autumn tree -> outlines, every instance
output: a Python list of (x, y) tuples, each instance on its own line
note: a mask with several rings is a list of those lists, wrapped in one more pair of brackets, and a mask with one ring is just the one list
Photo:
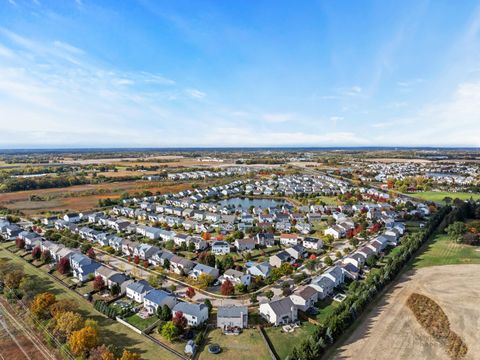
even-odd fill
[(140, 259), (138, 255), (135, 255), (134, 258), (134, 262), (137, 266), (139, 264), (140, 260)]
[(173, 322), (174, 321), (167, 321), (161, 328), (160, 333), (166, 340), (171, 341), (178, 335), (179, 331), (178, 329)]
[(208, 287), (213, 283), (214, 279), (211, 275), (204, 273), (202, 273), (198, 278), (198, 286), (204, 289)]
[(48, 319), (50, 316), (50, 308), (56, 301), (55, 295), (49, 292), (45, 292), (37, 295), (33, 300), (31, 306), (31, 311), (37, 318), (42, 319)]
[(35, 246), (37, 247), (34, 247), (31, 253), (32, 258), (36, 260), (40, 259), (41, 253), (42, 253), (41, 250), (40, 246)]
[(192, 298), (194, 297), (196, 293), (195, 292), (194, 288), (190, 287), (188, 287), (186, 291), (186, 296), (191, 299)]
[(86, 253), (86, 254), (89, 258), (94, 259), (96, 258), (96, 256), (95, 252), (93, 248), (89, 248)]
[(19, 249), (24, 249), (25, 247), (25, 243), (24, 239), (18, 238), (16, 240), (16, 247)]
[(66, 339), (75, 331), (79, 330), (84, 326), (84, 321), (81, 315), (75, 312), (67, 311), (69, 312), (62, 312), (56, 313), (56, 316), (54, 318), (54, 324), (55, 322), (54, 330), (57, 334)]
[(93, 287), (95, 291), (99, 291), (103, 289), (105, 287), (105, 283), (103, 277), (99, 275), (97, 275), (94, 279), (93, 283)]
[(50, 312), (52, 316), (52, 317), (56, 317), (59, 314), (63, 312), (70, 312), (74, 311), (78, 309), (78, 305), (76, 301), (72, 299), (61, 299), (57, 301), (50, 307)]
[(130, 352), (127, 350), (125, 348), (122, 354), (122, 355), (119, 360), (140, 360), (140, 355), (132, 352)]
[(57, 269), (59, 273), (63, 275), (66, 274), (70, 271), (70, 263), (68, 258), (66, 257), (62, 257), (58, 263), (57, 265)]
[(22, 294), (23, 299), (30, 301), (38, 293), (39, 285), (37, 280), (36, 282), (32, 276), (24, 276), (20, 282), (19, 286), (18, 290), (19, 289)]
[(20, 269), (16, 269), (6, 274), (4, 280), (6, 287), (12, 289), (18, 289), (22, 279), (24, 276), (24, 272)]
[(68, 339), (68, 343), (71, 351), (74, 355), (79, 356), (84, 355), (88, 351), (96, 347), (98, 340), (98, 331), (94, 328), (90, 326), (86, 326), (79, 330), (73, 332)]
[(221, 288), (220, 290), (222, 295), (227, 296), (232, 295), (234, 292), (234, 287), (231, 281), (227, 279), (222, 283)]
[(90, 350), (88, 360), (115, 360), (115, 356), (113, 352), (104, 344), (102, 345)]
[(187, 320), (181, 311), (177, 311), (173, 317), (172, 321), (173, 323), (178, 329), (181, 333), (186, 328), (187, 324)]

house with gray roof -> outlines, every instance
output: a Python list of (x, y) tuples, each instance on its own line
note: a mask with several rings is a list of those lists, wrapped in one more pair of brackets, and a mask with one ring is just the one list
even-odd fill
[(261, 304), (259, 308), (259, 312), (262, 317), (267, 321), (272, 324), (276, 326), (291, 323), (297, 321), (298, 317), (298, 310), (294, 303), (288, 296), (279, 300), (272, 301), (268, 303)]
[(204, 304), (196, 304), (183, 302), (179, 302), (173, 307), (172, 314), (174, 317), (180, 311), (186, 319), (189, 326), (196, 326), (200, 325), (208, 320), (208, 307)]
[(263, 262), (261, 263), (255, 264), (251, 266), (247, 269), (247, 273), (251, 274), (253, 276), (259, 276), (265, 278), (269, 276), (271, 272), (272, 268), (272, 266), (267, 262)]
[(153, 290), (153, 288), (149, 285), (147, 281), (142, 279), (142, 280), (137, 281), (130, 284), (126, 287), (126, 296), (130, 298), (139, 303), (143, 303), (145, 295), (151, 290)]
[(223, 331), (231, 330), (237, 328), (246, 328), (248, 325), (248, 306), (242, 306), (228, 305), (226, 306), (219, 306), (217, 313), (217, 327), (223, 329)]
[(169, 293), (163, 290), (157, 289), (153, 289), (147, 293), (144, 297), (144, 306), (147, 310), (149, 314), (154, 314), (157, 310), (158, 307), (162, 307), (166, 305), (171, 309), (176, 305), (177, 301), (176, 297)]
[(197, 264), (189, 274), (189, 276), (197, 280), (201, 274), (205, 274), (210, 275), (213, 279), (217, 279), (219, 276), (219, 270), (210, 266), (202, 264)]

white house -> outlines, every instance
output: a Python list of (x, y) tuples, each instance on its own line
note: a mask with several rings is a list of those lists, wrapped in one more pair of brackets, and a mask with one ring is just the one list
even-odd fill
[(295, 322), (298, 318), (298, 310), (294, 303), (288, 296), (279, 300), (277, 300), (267, 303), (261, 304), (259, 308), (260, 315), (267, 321), (272, 324), (276, 326), (290, 323)]
[(196, 326), (200, 325), (208, 320), (208, 307), (203, 304), (195, 304), (183, 302), (179, 302), (173, 307), (172, 314), (173, 318), (180, 311), (186, 319), (189, 326)]
[(230, 253), (230, 245), (228, 242), (224, 241), (216, 241), (212, 243), (212, 253), (215, 255), (224, 255)]
[(126, 295), (127, 297), (132, 299), (138, 303), (143, 303), (145, 295), (151, 290), (153, 290), (153, 288), (149, 285), (147, 281), (143, 280), (139, 280), (139, 281), (129, 284), (126, 289)]

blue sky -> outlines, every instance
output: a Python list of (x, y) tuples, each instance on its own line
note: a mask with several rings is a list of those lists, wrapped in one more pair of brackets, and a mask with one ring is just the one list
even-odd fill
[(403, 1), (335, 1), (331, 0), (303, 1), (183, 0), (92, 1), (0, 0), (0, 147), (104, 147), (143, 146), (147, 147), (218, 146), (480, 146), (480, 1), (407, 0)]

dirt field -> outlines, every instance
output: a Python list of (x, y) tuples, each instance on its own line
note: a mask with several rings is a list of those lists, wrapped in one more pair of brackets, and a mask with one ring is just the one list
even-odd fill
[(393, 290), (389, 292), (361, 324), (360, 324), (334, 355), (333, 359), (373, 359), (377, 360), (414, 359), (418, 360), (425, 359), (449, 360), (441, 345), (436, 341), (421, 327), (405, 304), (408, 297), (413, 291), (426, 295), (439, 304), (448, 316), (452, 329), (464, 340), (468, 347), (467, 359), (478, 359), (480, 352), (480, 335), (478, 331), (480, 320), (480, 308), (477, 303), (480, 296), (480, 282), (478, 276), (480, 265), (444, 265), (424, 268), (407, 273), (402, 277)]
[[(191, 189), (191, 183), (167, 183), (136, 181), (130, 181), (128, 182), (118, 182), (98, 184), (91, 184), (60, 188), (35, 190), (6, 193), (0, 194), (0, 206), (6, 207), (15, 210), (19, 210), (28, 215), (34, 215), (46, 211), (62, 211), (67, 210), (78, 211), (92, 209), (98, 205), (98, 200), (104, 198), (118, 198), (123, 192), (133, 193), (147, 190), (153, 193), (160, 191), (160, 193), (181, 191), (187, 189)], [(47, 200), (45, 201), (29, 201), (31, 195), (37, 195)]]

